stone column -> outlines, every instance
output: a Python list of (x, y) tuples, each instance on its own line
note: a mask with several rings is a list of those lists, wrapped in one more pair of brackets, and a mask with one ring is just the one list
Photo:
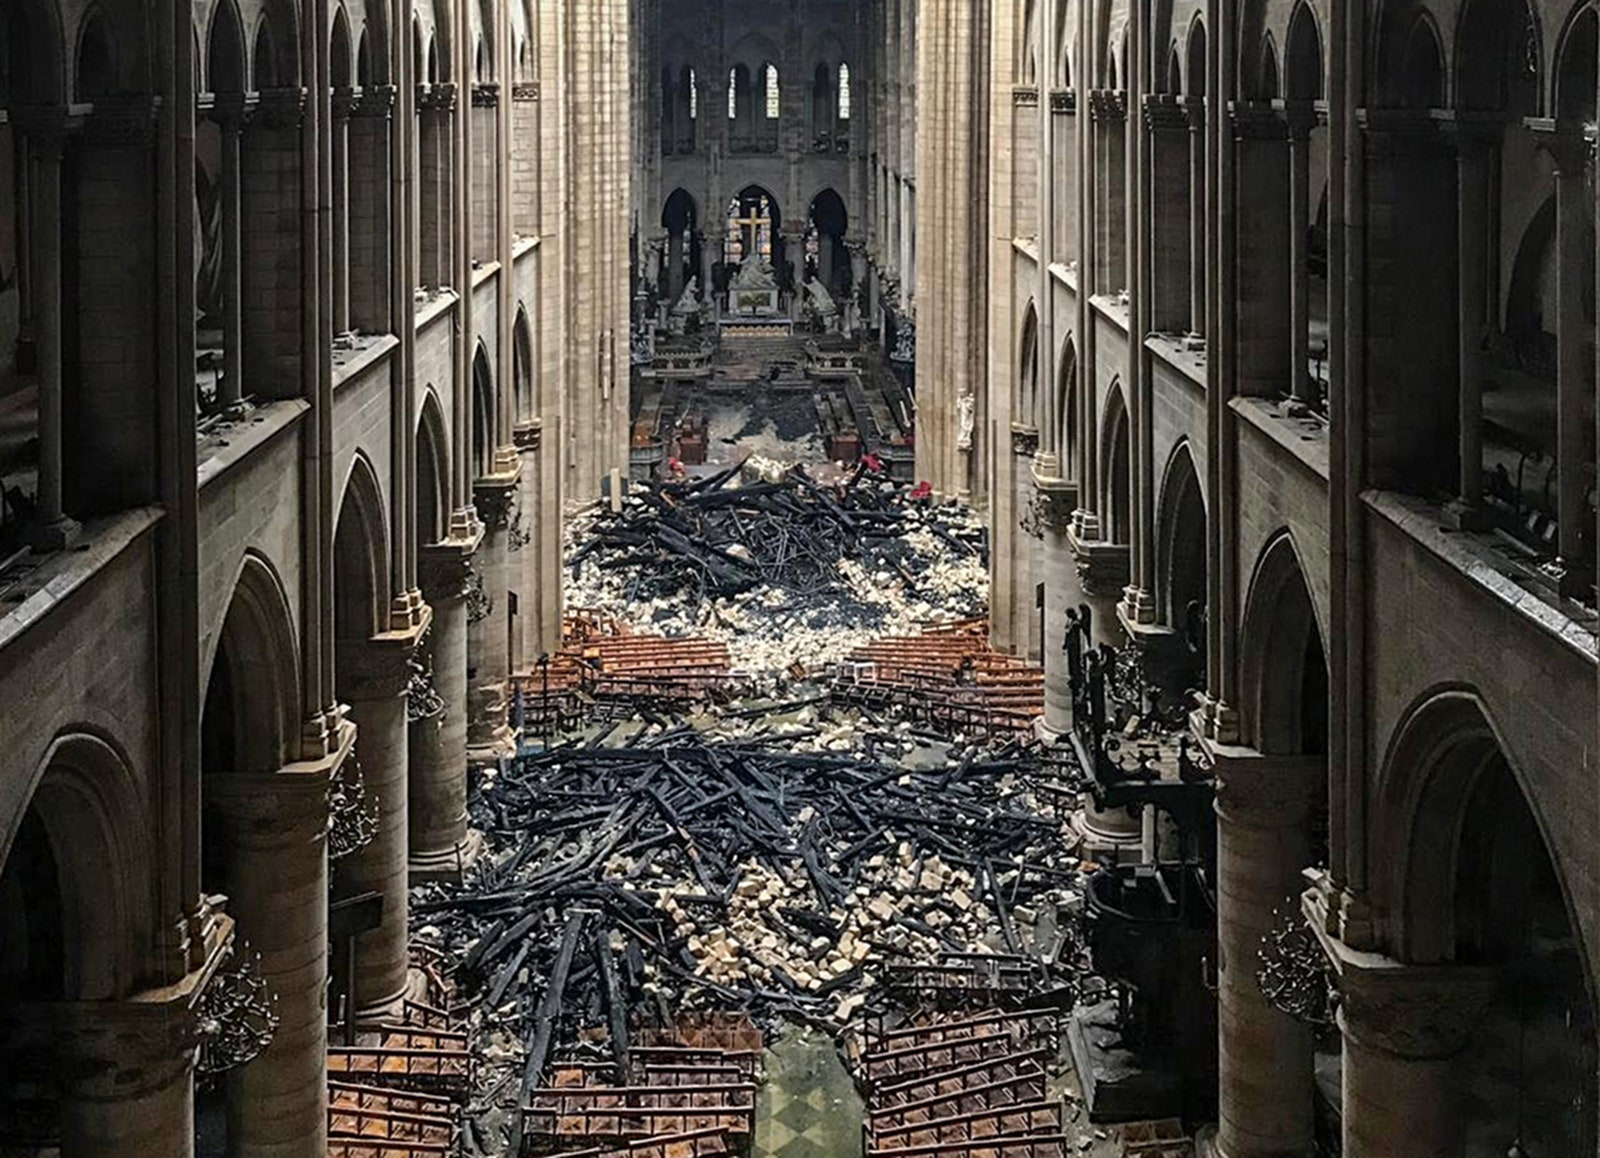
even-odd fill
[(1148, 231), (1150, 242), (1148, 251), (1149, 275), (1143, 280), (1149, 301), (1149, 330), (1168, 334), (1184, 332), (1192, 327), (1194, 313), (1191, 298), (1194, 277), (1190, 266), (1193, 256), (1193, 154), (1191, 121), (1179, 99), (1165, 94), (1151, 94), (1144, 99), (1144, 121), (1149, 172), (1144, 230)]
[(72, 543), (79, 526), (65, 514), (63, 507), (63, 309), (62, 290), (63, 256), (61, 189), (61, 168), (66, 139), (65, 123), (26, 126), (31, 160), (33, 284), (37, 347), (38, 465), (36, 522), (30, 533), (31, 543), (40, 550), (61, 550)]
[(1045, 601), (1042, 616), (1044, 685), (1044, 711), (1042, 725), (1046, 735), (1058, 737), (1066, 734), (1072, 726), (1072, 704), (1065, 650), (1063, 646), (1067, 609), (1071, 607), (1078, 586), (1074, 555), (1069, 537), (1069, 528), (1078, 498), (1077, 484), (1066, 480), (1035, 478), (1033, 482), (1039, 493), (1040, 531), (1043, 542), (1041, 567)]
[(241, 94), (235, 97), (238, 108), (217, 109), (222, 141), (220, 181), (223, 305), (224, 371), (218, 394), (218, 403), (225, 407), (242, 399), (243, 359), (242, 215), (241, 157), (244, 104)]
[(350, 264), (351, 258), (350, 235), (350, 117), (360, 90), (340, 89), (335, 91), (332, 101), (333, 121), (331, 126), (332, 208), (332, 326), (336, 337), (350, 330)]
[(515, 638), (511, 666), (513, 672), (527, 670), (538, 654), (547, 650), (545, 588), (560, 583), (559, 556), (553, 560), (543, 554), (536, 539), (544, 503), (545, 470), (541, 457), (543, 441), (542, 418), (533, 416), (520, 418), (513, 428), (513, 440), (521, 458), (517, 504), (519, 517), (508, 530), (509, 573), (525, 602), (522, 628)]
[(466, 807), (467, 785), (467, 622), (466, 589), (468, 563), (478, 543), (475, 538), (468, 547), (450, 541), (421, 549), (421, 580), (424, 597), (433, 609), (433, 625), (423, 648), (423, 663), (431, 672), (431, 684), (443, 707), (412, 720), (409, 753), (409, 860), (411, 881), (457, 876), (470, 855)]
[[(520, 479), (520, 461), (512, 447), (498, 451), (494, 475), (477, 481), (474, 501), (485, 528), (475, 559), (485, 599), (477, 611), (468, 607), (469, 637), (467, 705), (468, 709), (467, 754), (470, 763), (488, 764), (515, 753), (515, 742), (508, 724), (510, 657), (508, 598), (511, 589), (508, 545), (509, 523)], [(509, 460), (501, 457), (509, 449)]]
[(1552, 151), (1556, 159), (1557, 231), (1557, 501), (1559, 552), (1567, 570), (1562, 593), (1578, 594), (1592, 579), (1594, 561), (1585, 552), (1587, 442), (1592, 431), (1586, 422), (1585, 405), (1593, 403), (1593, 387), (1585, 357), (1587, 346), (1594, 338), (1595, 328), (1585, 320), (1583, 300), (1586, 288), (1582, 275), (1587, 256), (1584, 250), (1593, 215), (1593, 195), (1585, 180), (1586, 142), (1577, 134), (1561, 137)]
[(1310, 378), (1309, 367), (1310, 284), (1309, 262), (1311, 132), (1317, 120), (1314, 108), (1297, 102), (1290, 107), (1287, 117), (1289, 170), (1288, 220), (1290, 268), (1290, 393), (1295, 400), (1310, 405), (1317, 404), (1319, 391)]
[(1466, 132), (1457, 137), (1459, 274), (1458, 278), (1459, 452), (1458, 495), (1451, 512), (1462, 528), (1482, 525), (1482, 393), (1484, 362), (1483, 345), (1488, 327), (1489, 142)]
[(1205, 257), (1206, 233), (1206, 160), (1205, 103), (1203, 99), (1188, 98), (1184, 101), (1189, 123), (1189, 197), (1191, 334), (1204, 336), (1206, 329), (1207, 267)]
[(327, 957), (329, 874), (327, 848), (329, 786), (354, 743), (354, 729), (347, 724), (339, 726), (332, 752), (320, 760), (297, 763), (271, 774), (222, 773), (205, 786), (217, 808), (228, 856), (229, 908), (261, 956), (260, 972), (278, 999), (279, 1026), (271, 1044), (258, 1058), (228, 1076), (228, 1126), (232, 1153), (247, 1158), (279, 1158), (291, 1154), (322, 1154), (326, 1148)]
[(1019, 415), (1011, 430), (1013, 511), (1009, 537), (1012, 545), (1010, 574), (1007, 586), (1010, 600), (1010, 645), (1015, 654), (1034, 659), (1040, 658), (1038, 616), (1035, 610), (1036, 586), (1039, 581), (1040, 528), (1028, 517), (1035, 489), (1034, 460), (1039, 451), (1040, 434), (1037, 428), (1027, 424), (1029, 416)]
[(1449, 966), (1406, 966), (1374, 954), (1341, 950), (1339, 1026), (1343, 1033), (1342, 1110), (1344, 1158), (1406, 1158), (1460, 1154), (1466, 1118), (1463, 1083), (1454, 1061), (1467, 1046), (1493, 993), (1494, 979), (1490, 970)]
[(1272, 924), (1274, 909), (1298, 911), (1303, 872), (1310, 858), (1309, 815), (1317, 793), (1326, 789), (1322, 757), (1267, 757), (1250, 750), (1210, 748), (1216, 774), (1219, 1079), (1217, 1150), (1225, 1158), (1274, 1158), (1309, 1154), (1313, 1131), (1313, 1044), (1309, 1028), (1268, 1005), (1257, 982), (1260, 946)]
[(1286, 376), (1291, 360), (1290, 270), (1283, 256), (1290, 251), (1288, 164), (1284, 121), (1273, 109), (1260, 105), (1238, 104), (1231, 109), (1232, 130), (1237, 156), (1237, 210), (1240, 220), (1236, 249), (1236, 379), (1239, 394), (1278, 399), (1290, 389)]
[(356, 749), (368, 799), (376, 801), (378, 822), (372, 841), (338, 861), (333, 872), (335, 900), (373, 891), (382, 895), (381, 925), (356, 937), (355, 973), (350, 985), (357, 1019), (369, 1022), (394, 1020), (407, 987), (409, 963), (408, 946), (409, 759), (407, 697), (411, 658), (432, 617), (425, 604), (418, 626), (341, 647), (337, 657), (339, 699), (349, 702), (349, 717), (359, 730)]

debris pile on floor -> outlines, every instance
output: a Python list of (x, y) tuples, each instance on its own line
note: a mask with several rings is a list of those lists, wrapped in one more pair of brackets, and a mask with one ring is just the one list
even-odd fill
[(909, 634), (925, 623), (970, 618), (986, 607), (988, 584), (982, 524), (959, 504), (934, 504), (863, 466), (836, 485), (819, 484), (803, 467), (753, 459), (715, 475), (695, 480), (642, 484), (633, 490), (618, 512), (596, 508), (569, 523), (567, 604), (602, 609), (639, 629), (674, 636), (699, 632), (728, 642), (735, 667), (756, 672), (781, 670), (798, 659), (815, 666), (836, 661), (859, 643), (862, 634)]
[(1042, 807), (1045, 768), (1032, 748), (1013, 742), (931, 767), (853, 752), (799, 752), (779, 745), (713, 741), (679, 725), (643, 728), (616, 747), (563, 745), (519, 758), (507, 773), (487, 776), (471, 807), (490, 850), (460, 885), (426, 885), (412, 901), (419, 936), (456, 960), (455, 979), (472, 1002), (484, 1051), (478, 1132), (513, 1128), (500, 1103), (520, 1088), (513, 1110), (527, 1108), (549, 1060), (582, 1041), (606, 1041), (619, 1074), (628, 1072), (629, 1020), (640, 1010), (655, 1010), (663, 1023), (695, 1010), (747, 1010), (765, 1027), (789, 1018), (843, 1034), (927, 982), (926, 962), (994, 958), (978, 967), (1038, 994), (1070, 993), (1082, 961), (1071, 923), (1054, 915), (1078, 907), (1082, 885), (1069, 828)]

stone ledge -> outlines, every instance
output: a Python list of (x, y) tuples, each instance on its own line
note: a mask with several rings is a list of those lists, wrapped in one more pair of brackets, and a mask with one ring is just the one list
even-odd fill
[(213, 431), (198, 447), (197, 488), (202, 489), (285, 431), (295, 426), (310, 409), (310, 403), (301, 398), (264, 403), (252, 412), (244, 422)]
[(163, 519), (164, 510), (151, 505), (86, 523), (80, 533), (77, 547), (44, 556), (36, 569), (18, 584), (26, 591), (20, 602), (0, 604), (0, 651), (15, 641), (90, 580)]
[(1161, 333), (1152, 333), (1145, 338), (1146, 349), (1190, 384), (1201, 394), (1205, 393), (1207, 385), (1207, 358), (1204, 350), (1189, 350), (1184, 347), (1181, 340), (1169, 334)]
[(362, 344), (342, 349), (336, 345), (334, 350), (333, 387), (335, 392), (345, 385), (361, 377), (373, 368), (387, 360), (399, 349), (399, 339), (392, 334), (385, 333), (377, 335), (360, 335), (357, 340)]
[(1275, 401), (1257, 397), (1242, 396), (1231, 399), (1228, 407), (1242, 419), (1285, 450), (1297, 461), (1326, 484), (1330, 477), (1329, 452), (1329, 429), (1326, 423), (1288, 417), (1281, 413)]
[(1587, 623), (1564, 611), (1560, 601), (1523, 586), (1510, 574), (1508, 561), (1485, 542), (1491, 536), (1444, 529), (1449, 516), (1443, 509), (1420, 498), (1382, 490), (1368, 490), (1361, 495), (1363, 505), (1458, 573), (1468, 583), (1521, 615), (1529, 623), (1593, 664), (1600, 655), (1600, 645), (1594, 613), (1586, 613)]

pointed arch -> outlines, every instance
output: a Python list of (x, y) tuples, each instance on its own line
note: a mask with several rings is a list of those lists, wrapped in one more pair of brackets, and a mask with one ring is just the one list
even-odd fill
[(1020, 84), (1029, 85), (1036, 83), (1038, 75), (1037, 65), (1038, 61), (1037, 40), (1038, 6), (1035, 0), (1025, 0), (1020, 42), (1018, 54)]
[(1104, 529), (1109, 541), (1116, 544), (1130, 543), (1133, 514), (1131, 498), (1131, 436), (1129, 415), (1123, 388), (1119, 380), (1114, 380), (1109, 389), (1102, 428), (1104, 433), (1101, 447)]
[(1018, 366), (1013, 397), (1013, 421), (1019, 425), (1037, 426), (1037, 414), (1039, 352), (1038, 347), (1038, 316), (1035, 303), (1031, 299), (1025, 310), (1018, 348)]
[(1594, 3), (1589, 3), (1574, 13), (1562, 35), (1557, 53), (1551, 106), (1557, 118), (1592, 127), (1596, 117), (1597, 56), (1600, 52), (1600, 11)]
[(813, 71), (811, 91), (811, 116), (813, 132), (819, 133), (830, 129), (834, 120), (836, 103), (835, 92), (835, 72), (827, 61), (820, 61)]
[(44, 0), (16, 0), (0, 18), (3, 23), (9, 58), (6, 62), (9, 102), (15, 104), (65, 104), (68, 92), (64, 74), (65, 40), (57, 4)]
[(513, 389), (514, 413), (521, 421), (532, 417), (535, 407), (533, 380), (534, 357), (532, 332), (525, 306), (519, 301), (513, 327)]
[(274, 772), (295, 757), (300, 707), (298, 642), (290, 601), (275, 567), (263, 556), (249, 550), (243, 556), (225, 617), (208, 662), (202, 729), (202, 767), (207, 775), (234, 772)]
[[(1587, 917), (1555, 852), (1557, 845), (1528, 772), (1514, 760), (1488, 703), (1471, 686), (1437, 685), (1418, 696), (1403, 715), (1381, 760), (1373, 809), (1372, 890), (1390, 954), (1406, 964), (1477, 966), (1511, 982), (1496, 986), (1479, 1018), (1487, 1028), (1458, 1078), (1463, 1091), (1538, 1085), (1544, 1108), (1506, 1123), (1503, 1112), (1474, 1097), (1458, 1108), (1468, 1128), (1494, 1125), (1493, 1138), (1519, 1133), (1529, 1153), (1593, 1153), (1595, 1140), (1592, 1095), (1595, 1081), (1593, 956), (1584, 944)], [(1530, 1006), (1543, 1010), (1537, 1064), (1517, 1043), (1497, 1051), (1492, 1042), (1502, 1034), (1514, 1043), (1527, 1026)]]
[(1080, 424), (1077, 384), (1077, 353), (1074, 337), (1069, 334), (1064, 340), (1058, 363), (1057, 404), (1056, 413), (1061, 426), (1058, 432), (1058, 448), (1064, 477), (1070, 480), (1077, 480), (1081, 477), (1078, 440)]
[(280, 76), (280, 62), (277, 35), (269, 15), (264, 12), (257, 24), (251, 50), (251, 88), (263, 91), (279, 87), (283, 82)]
[(242, 25), (236, 0), (219, 0), (213, 10), (207, 41), (205, 82), (210, 92), (217, 93), (239, 93), (245, 88), (245, 45)]
[(1455, 48), (1454, 101), (1456, 108), (1474, 111), (1504, 111), (1529, 116), (1537, 115), (1541, 106), (1543, 40), (1537, 13), (1526, 0), (1468, 0), (1458, 21)]
[(0, 980), (12, 995), (44, 1000), (108, 1000), (136, 991), (144, 973), (145, 939), (154, 925), (156, 885), (149, 822), (139, 781), (123, 751), (107, 738), (86, 731), (67, 731), (53, 741), (32, 773), (28, 805), (0, 837), (0, 940), (7, 948), (0, 956)]
[(118, 91), (121, 87), (116, 59), (112, 43), (107, 34), (107, 24), (99, 5), (88, 8), (80, 23), (74, 56), (74, 88), (77, 101), (90, 102)]
[(1321, 100), (1324, 94), (1324, 66), (1323, 37), (1311, 4), (1305, 0), (1301, 0), (1292, 14), (1289, 25), (1285, 66), (1284, 95), (1286, 100), (1303, 102)]
[(484, 343), (480, 341), (474, 354), (472, 366), (472, 437), (471, 448), (474, 477), (483, 477), (491, 472), (496, 444), (495, 415), (495, 387), (494, 378)]
[(1397, 67), (1389, 78), (1387, 92), (1388, 100), (1401, 107), (1419, 109), (1441, 107), (1444, 102), (1444, 59), (1442, 38), (1430, 13), (1423, 9), (1419, 9), (1403, 41)]
[(1158, 81), (1161, 85), (1161, 95), (1180, 95), (1183, 91), (1183, 81), (1180, 50), (1175, 38), (1170, 45), (1167, 54), (1167, 62), (1163, 80)]
[(1244, 736), (1251, 745), (1263, 753), (1279, 755), (1308, 755), (1326, 752), (1328, 678), (1324, 637), (1296, 543), (1287, 529), (1272, 536), (1259, 555), (1250, 580), (1241, 631), (1240, 679)]
[(1191, 98), (1202, 99), (1207, 95), (1208, 44), (1206, 27), (1202, 15), (1197, 12), (1189, 26), (1186, 47), (1185, 95)]
[(348, 89), (351, 85), (353, 73), (353, 61), (350, 26), (344, 5), (339, 3), (335, 9), (330, 36), (329, 76), (332, 87), (336, 89)]
[(1280, 73), (1277, 45), (1273, 36), (1270, 32), (1263, 37), (1261, 49), (1254, 80), (1253, 91), (1249, 94), (1252, 99), (1259, 101), (1269, 101), (1281, 98)]
[(354, 457), (341, 494), (334, 536), (334, 591), (335, 637), (339, 640), (365, 640), (385, 630), (389, 603), (387, 506), (375, 471), (366, 455), (359, 450)]
[(424, 546), (440, 542), (447, 533), (450, 508), (449, 487), (450, 483), (449, 442), (441, 405), (431, 384), (424, 392), (416, 433), (416, 482), (417, 542)]
[(1189, 640), (1191, 646), (1204, 643), (1203, 631), (1197, 637), (1192, 629), (1207, 603), (1206, 507), (1190, 443), (1186, 439), (1179, 442), (1169, 458), (1162, 478), (1157, 516), (1156, 569), (1161, 620)]

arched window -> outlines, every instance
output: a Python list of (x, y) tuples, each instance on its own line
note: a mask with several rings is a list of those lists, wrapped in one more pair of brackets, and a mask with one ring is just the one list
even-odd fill
[(764, 73), (765, 89), (765, 117), (772, 121), (780, 116), (780, 97), (778, 71), (774, 64), (768, 63), (765, 67)]
[(688, 70), (687, 86), (688, 90), (688, 115), (691, 120), (697, 119), (698, 113), (698, 91), (697, 76), (695, 71), (691, 66)]
[(838, 120), (847, 121), (851, 116), (851, 102), (850, 71), (847, 63), (841, 63), (839, 67), (837, 92), (838, 96)]
[(738, 113), (738, 85), (737, 68), (730, 70), (728, 80), (727, 113), (729, 121), (736, 120)]

